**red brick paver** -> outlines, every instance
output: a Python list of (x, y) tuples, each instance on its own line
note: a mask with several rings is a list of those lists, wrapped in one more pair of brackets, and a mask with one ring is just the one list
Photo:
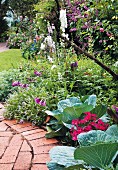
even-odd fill
[(32, 124), (26, 122), (22, 124), (20, 124), (15, 120), (4, 120), (2, 114), (1, 114), (4, 110), (4, 106), (0, 104), (0, 115), (2, 118), (2, 122), (0, 118), (0, 170), (48, 170), (46, 164), (50, 159), (49, 154), (49, 150), (53, 147), (57, 145), (58, 145), (58, 141), (55, 139), (46, 139), (45, 137), (46, 131), (36, 126), (32, 126)]

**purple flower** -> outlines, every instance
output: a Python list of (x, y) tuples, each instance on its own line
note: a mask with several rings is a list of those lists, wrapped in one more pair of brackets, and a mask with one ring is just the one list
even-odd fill
[(42, 106), (46, 106), (46, 101), (44, 100), (38, 99), (40, 98), (36, 98), (34, 99), (36, 103)]
[(38, 76), (41, 76), (43, 74), (41, 72), (35, 71), (34, 70), (34, 74)]
[(118, 114), (118, 107), (114, 105), (112, 107)]
[(46, 106), (46, 101), (42, 100), (40, 102), (41, 107), (42, 106)]
[(73, 32), (78, 30), (75, 28), (71, 28), (69, 32)]
[(73, 63), (71, 63), (71, 69), (77, 68), (78, 66), (78, 62), (77, 61)]
[(26, 84), (20, 84), (20, 87), (25, 88), (26, 88), (30, 85)]
[(83, 9), (88, 10), (88, 7), (86, 6), (83, 7), (85, 8)]
[(13, 87), (18, 86), (20, 86), (22, 84), (18, 81), (16, 81), (12, 83), (12, 85)]
[(41, 99), (37, 98), (34, 99), (37, 104), (40, 104)]

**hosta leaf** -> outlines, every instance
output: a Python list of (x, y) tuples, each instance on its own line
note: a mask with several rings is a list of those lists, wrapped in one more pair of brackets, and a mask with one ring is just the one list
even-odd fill
[(53, 147), (50, 151), (51, 162), (58, 163), (56, 164), (63, 165), (65, 167), (66, 167), (82, 164), (83, 162), (84, 161), (75, 160), (74, 157), (74, 153), (75, 149), (74, 147), (62, 146), (56, 146), (58, 147)]
[(103, 116), (105, 113), (106, 115), (107, 109), (108, 108), (104, 105), (99, 105), (97, 106), (90, 112), (98, 115), (96, 116), (99, 118)]
[(97, 167), (99, 168), (103, 168), (103, 169), (110, 164), (118, 149), (118, 143), (104, 143), (100, 144), (97, 144), (92, 146), (88, 146), (79, 148), (76, 149), (74, 153), (74, 158), (77, 160), (82, 160), (91, 166)]

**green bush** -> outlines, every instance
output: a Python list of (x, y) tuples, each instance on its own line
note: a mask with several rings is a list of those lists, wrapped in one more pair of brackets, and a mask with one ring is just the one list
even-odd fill
[[(49, 110), (53, 110), (57, 108), (57, 103), (61, 100), (68, 98), (72, 96), (81, 96), (95, 94), (98, 98), (97, 104), (101, 104), (99, 103), (110, 105), (114, 104), (117, 105), (117, 101), (116, 82), (112, 82), (112, 77), (107, 74), (101, 70), (99, 66), (94, 65), (94, 63), (88, 60), (77, 60), (77, 57), (68, 51), (64, 53), (60, 53), (60, 57), (55, 57), (51, 63), (45, 57), (39, 56), (38, 60), (29, 64), (22, 66), (20, 75), (13, 80), (28, 85), (28, 87), (23, 89), (20, 85), (20, 87), (13, 87), (18, 89), (18, 93), (16, 93), (8, 99), (7, 113), (6, 116), (12, 118), (18, 118), (32, 121), (39, 124), (35, 116), (32, 119), (32, 111), (30, 111), (33, 107), (35, 108), (33, 112), (37, 113), (37, 109), (35, 106), (34, 98), (40, 98), (46, 101), (46, 105), (45, 109)], [(28, 110), (28, 117), (24, 115), (25, 110)], [(22, 103), (24, 102), (27, 103), (23, 109), (22, 107)], [(24, 74), (23, 78), (20, 77), (21, 74)], [(10, 87), (10, 84), (12, 81), (8, 83)]]

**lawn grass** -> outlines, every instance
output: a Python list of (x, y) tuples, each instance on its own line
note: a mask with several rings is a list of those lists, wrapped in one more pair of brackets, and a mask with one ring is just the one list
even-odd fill
[(20, 63), (23, 63), (27, 61), (22, 57), (21, 52), (21, 50), (19, 49), (9, 49), (9, 50), (2, 52), (0, 52), (0, 72), (4, 70), (8, 70), (12, 68), (18, 68), (20, 65)]

